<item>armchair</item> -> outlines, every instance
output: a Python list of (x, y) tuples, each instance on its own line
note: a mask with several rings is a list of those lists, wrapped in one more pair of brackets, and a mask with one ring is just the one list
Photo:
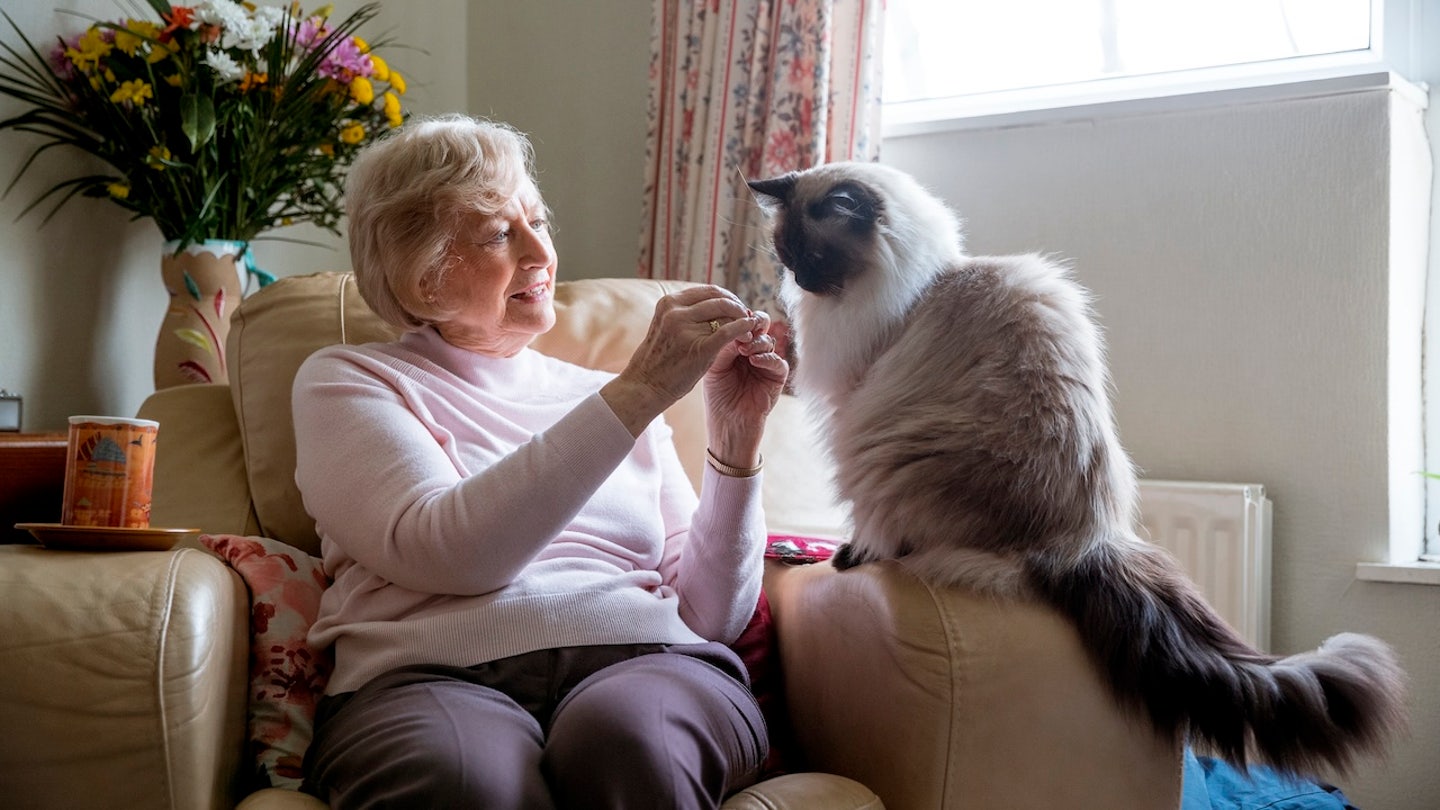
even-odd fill
[[(728, 810), (755, 808), (1053, 808), (1177, 808), (1181, 798), (1181, 746), (1120, 709), (1108, 695), (1067, 621), (1045, 607), (997, 602), (919, 583), (893, 564), (870, 564), (842, 573), (826, 565), (790, 565), (771, 561), (765, 575), (794, 740), (807, 771), (768, 779), (725, 802)], [(325, 804), (297, 792), (272, 787), (242, 797), (251, 603), (245, 584), (229, 566), (191, 540), (170, 552), (72, 552), (0, 545), (0, 773), (0, 805), (24, 808), (315, 808)], [(393, 333), (363, 305), (348, 273), (286, 278), (245, 301), (235, 315), (229, 340), (230, 385), (188, 385), (159, 391), (143, 403), (141, 415), (161, 422), (152, 523), (271, 538), (318, 555), (318, 540), (293, 484), (294, 447), (289, 408), (290, 380), (305, 355), (326, 343), (388, 339)], [(647, 328), (654, 302), (677, 283), (608, 279), (562, 282), (555, 290), (559, 323), (535, 348), (584, 365), (618, 371)], [(765, 442), (765, 506), (772, 533), (834, 536), (843, 529), (843, 514), (832, 502), (801, 404), (786, 396), (771, 418)], [(703, 410), (698, 391), (666, 412), (687, 470), (698, 483), (704, 452)]]

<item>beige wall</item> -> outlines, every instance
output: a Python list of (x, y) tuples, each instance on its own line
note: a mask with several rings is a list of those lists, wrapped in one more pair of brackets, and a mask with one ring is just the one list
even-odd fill
[[(1430, 810), (1440, 799), (1440, 649), (1436, 634), (1440, 587), (1355, 582), (1354, 562), (1382, 558), (1388, 538), (1385, 224), (1383, 99), (1362, 96), (895, 139), (884, 144), (885, 161), (916, 171), (963, 211), (976, 252), (1045, 250), (1073, 259), (1081, 279), (1095, 289), (1114, 364), (1121, 435), (1149, 476), (1261, 482), (1275, 500), (1274, 647), (1286, 651), (1309, 647), (1341, 629), (1376, 633), (1397, 646), (1413, 678), (1414, 730), (1387, 767), (1367, 767), (1343, 783), (1356, 805), (1377, 810)], [(511, 121), (534, 134), (546, 196), (556, 211), (564, 276), (630, 275), (636, 255), (649, 17), (645, 0), (589, 4), (544, 0), (515, 3), (448, 0), (424, 4), (425, 14), (391, 12), (396, 36), (431, 52), (392, 59), (412, 76), (412, 105), (427, 112), (461, 107)], [(66, 414), (87, 411), (132, 412), (148, 391), (150, 354), (160, 315), (157, 236), (100, 203), (80, 203), (39, 230), (37, 217), (11, 221), (42, 180), (33, 178), (0, 205), (0, 384), (26, 394), (29, 430), (56, 427)], [(344, 253), (261, 245), (261, 261), (284, 273), (345, 265)], [(27, 0), (16, 17), (29, 32), (57, 31), (63, 18)], [(0, 152), (0, 178), (8, 178), (20, 160), (11, 140)], [(112, 14), (112, 0), (74, 0), (79, 10)]]
[(469, 111), (509, 122), (532, 135), (542, 191), (553, 211), (561, 278), (634, 276), (638, 260), (645, 143), (650, 24), (650, 0), (608, 0), (602, 3), (578, 3), (571, 0), (528, 0), (524, 2), (473, 2), (469, 33)]

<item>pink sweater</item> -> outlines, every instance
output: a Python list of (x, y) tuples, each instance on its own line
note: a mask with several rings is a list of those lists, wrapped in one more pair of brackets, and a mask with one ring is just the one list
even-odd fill
[(310, 356), (297, 374), (293, 395), (297, 451), (296, 481), (322, 540), (323, 562), (334, 584), (325, 591), (310, 642), (335, 647), (335, 668), (327, 692), (349, 692), (389, 668), (419, 662), (467, 666), (544, 648), (598, 644), (730, 642), (739, 635), (752, 615), (759, 594), (765, 533), (759, 478), (728, 478), (707, 467), (698, 500), (675, 453), (669, 428), (659, 419), (635, 440), (596, 391), (612, 377), (526, 350), (511, 358), (492, 358), (456, 348), (427, 328), (392, 343), (329, 347)]

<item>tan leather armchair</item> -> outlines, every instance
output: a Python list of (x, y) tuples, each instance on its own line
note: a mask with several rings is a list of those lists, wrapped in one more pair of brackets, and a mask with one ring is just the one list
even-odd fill
[[(1180, 803), (1181, 749), (1117, 707), (1104, 690), (1069, 624), (1047, 608), (994, 602), (959, 591), (932, 589), (885, 562), (840, 573), (828, 566), (768, 564), (765, 586), (774, 612), (791, 722), (809, 771), (770, 779), (726, 801), (725, 808), (985, 808), (1176, 808)], [(276, 788), (237, 796), (244, 747), (249, 605), (245, 585), (224, 563), (191, 542), (172, 551), (91, 553), (0, 546), (0, 805), (11, 808), (286, 808), (324, 808), (312, 797)], [(349, 275), (329, 273), (281, 280), (247, 300), (236, 314), (229, 342), (230, 385), (189, 385), (155, 393), (140, 414), (161, 421), (153, 525), (272, 537), (315, 555), (319, 544), (294, 488), (289, 383), (302, 358), (322, 344), (387, 339), (392, 333), (361, 302)], [(645, 331), (656, 299), (675, 283), (615, 279), (563, 282), (557, 289), (558, 326), (535, 344), (538, 349), (581, 364), (618, 371)], [(766, 509), (772, 532), (833, 535), (843, 529), (801, 404), (786, 396), (770, 421), (764, 448)], [(697, 480), (704, 457), (703, 413), (697, 392), (666, 413), (688, 471)]]

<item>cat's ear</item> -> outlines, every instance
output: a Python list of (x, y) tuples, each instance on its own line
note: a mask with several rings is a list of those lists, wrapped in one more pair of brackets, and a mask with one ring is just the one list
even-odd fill
[(793, 171), (783, 175), (768, 179), (747, 181), (747, 185), (758, 195), (762, 204), (781, 205), (787, 203), (795, 187), (799, 174)]

